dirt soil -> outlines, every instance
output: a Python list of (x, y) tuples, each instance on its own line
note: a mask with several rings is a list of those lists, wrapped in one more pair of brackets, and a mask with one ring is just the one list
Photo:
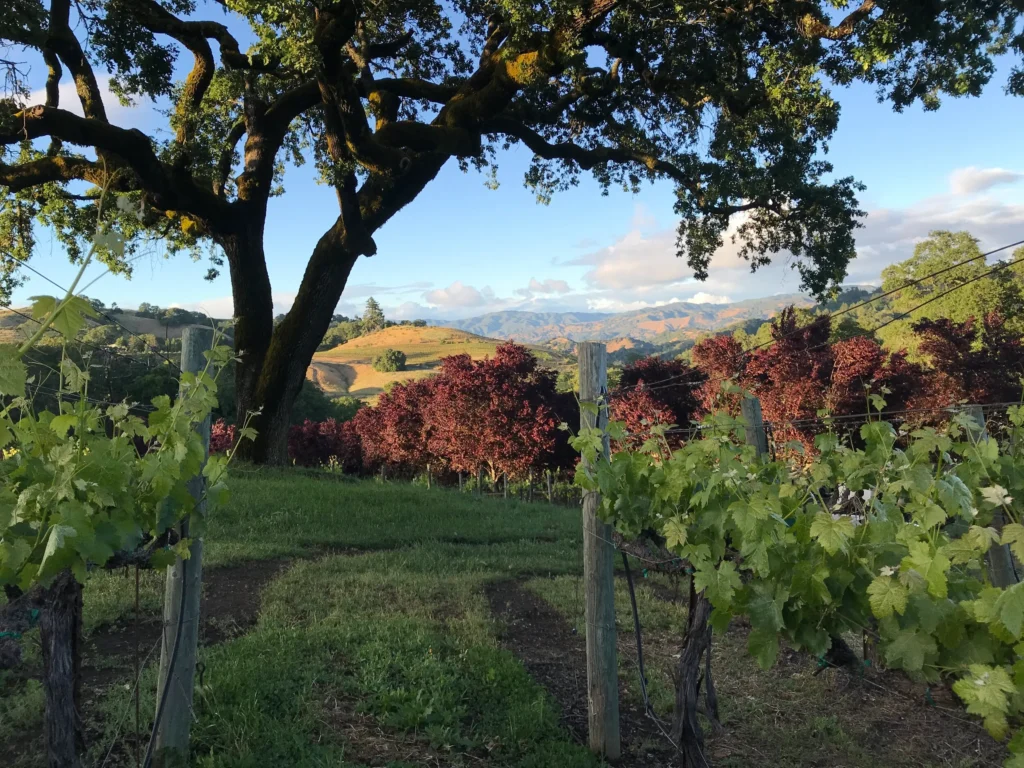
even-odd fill
[[(976, 719), (967, 715), (952, 693), (942, 685), (927, 689), (900, 674), (873, 668), (856, 678), (844, 670), (826, 669), (820, 677), (823, 698), (829, 711), (839, 711), (870, 729), (871, 738), (864, 745), (873, 755), (892, 757), (892, 765), (919, 765), (921, 757), (928, 756), (928, 765), (963, 766), (1000, 766), (1007, 755), (1004, 748), (989, 737)], [(561, 706), (563, 723), (579, 743), (586, 744), (587, 720), (585, 639), (548, 603), (513, 580), (489, 584), (486, 591), (493, 615), (504, 623), (501, 641)], [(773, 694), (790, 675), (809, 675), (818, 665), (808, 654), (784, 648), (763, 689), (750, 691), (750, 677), (727, 673), (723, 657), (743, 653), (749, 626), (735, 620), (725, 636), (716, 640), (714, 655), (719, 701), (756, 692), (766, 708), (792, 707), (794, 702), (772, 701)], [(623, 755), (619, 768), (679, 768), (682, 764), (663, 734), (624, 691), (620, 682), (621, 732)], [(713, 734), (705, 722), (706, 751), (712, 764), (743, 765), (771, 764), (771, 747), (766, 733), (749, 730), (745, 722), (726, 722), (723, 732)], [(662, 632), (643, 632), (644, 654), (649, 668), (656, 659), (668, 664), (679, 651), (679, 639)], [(619, 658), (635, 659), (636, 651), (633, 632), (619, 632)], [(671, 601), (674, 590), (660, 589), (655, 592), (662, 600)], [(777, 713), (777, 727), (786, 728), (782, 709)], [(813, 713), (792, 712), (793, 717), (813, 717)], [(827, 765), (813, 760), (808, 765)], [(667, 720), (671, 713), (658, 713)]]
[[(586, 743), (587, 726), (586, 661), (584, 635), (568, 624), (562, 616), (544, 600), (512, 580), (489, 584), (486, 591), (493, 615), (504, 622), (501, 644), (516, 656), (535, 680), (549, 692), (562, 709), (562, 722), (578, 742)], [(642, 708), (627, 699), (620, 685), (622, 759), (615, 764), (620, 768), (674, 768), (681, 765), (655, 724), (644, 715)]]
[[(201, 607), (200, 645), (214, 645), (244, 633), (257, 622), (263, 588), (288, 565), (286, 560), (246, 562), (238, 565), (208, 569), (203, 575), (203, 593)], [(137, 623), (131, 619), (93, 631), (84, 641), (82, 657), (82, 687), (83, 709), (88, 712), (102, 691), (116, 681), (131, 682), (135, 676), (136, 652), (140, 664), (158, 663), (161, 620), (148, 614)], [(17, 743), (0, 745), (0, 765), (13, 764), (18, 757), (29, 752), (42, 753), (42, 727), (35, 732), (24, 734)], [(87, 741), (99, 733), (97, 723), (87, 722), (85, 726)], [(40, 677), (41, 669), (26, 669), (24, 677)]]

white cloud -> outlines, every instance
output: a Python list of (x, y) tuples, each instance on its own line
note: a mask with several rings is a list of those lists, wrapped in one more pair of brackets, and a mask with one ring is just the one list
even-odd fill
[(481, 306), (493, 300), (493, 292), (486, 286), (482, 291), (470, 285), (466, 285), (459, 281), (455, 281), (446, 288), (428, 291), (423, 294), (425, 300), (430, 304), (439, 306), (444, 308), (471, 307)]
[[(154, 104), (146, 98), (131, 106), (124, 106), (110, 88), (110, 77), (105, 75), (97, 75), (97, 82), (108, 119), (112, 122), (125, 124), (137, 128), (144, 127), (160, 119)], [(59, 86), (59, 107), (80, 116), (84, 115), (75, 84), (66, 70)], [(29, 93), (27, 105), (40, 105), (45, 103), (46, 99), (45, 87)]]
[(1014, 183), (1024, 178), (1024, 173), (998, 168), (979, 168), (974, 166), (953, 170), (950, 176), (950, 188), (953, 193), (959, 195), (968, 195), (984, 191), (998, 185)]
[[(688, 301), (737, 300), (798, 291), (800, 281), (792, 255), (784, 252), (774, 256), (773, 263), (752, 273), (748, 262), (739, 256), (739, 248), (727, 233), (723, 247), (712, 257), (707, 282), (696, 282), (686, 261), (675, 256), (675, 231), (665, 230), (647, 234), (634, 229), (611, 245), (561, 264), (586, 267), (582, 280), (591, 288), (589, 306), (604, 309), (615, 303), (628, 307), (640, 301), (649, 306), (691, 290), (696, 293)], [(1019, 240), (1024, 229), (1024, 204), (1005, 203), (987, 196), (942, 196), (933, 197), (903, 209), (878, 209), (870, 211), (855, 234), (858, 256), (850, 263), (847, 284), (877, 283), (883, 267), (911, 256), (915, 245), (935, 230), (968, 231), (980, 240), (983, 248), (992, 249)]]
[[(234, 316), (233, 297), (229, 296), (214, 297), (197, 301), (170, 305), (193, 311), (201, 312), (212, 318), (221, 319), (228, 319)], [(294, 302), (296, 294), (291, 292), (276, 292), (272, 294), (274, 305), (274, 315), (288, 312)]]
[(708, 293), (704, 291), (700, 291), (684, 301), (695, 304), (726, 304), (731, 302), (730, 297), (725, 295), (716, 295)]
[(392, 294), (420, 293), (431, 288), (433, 283), (423, 281), (391, 286), (382, 285), (375, 283), (354, 284), (346, 285), (343, 295), (346, 299), (361, 297), (368, 297), (377, 295)]
[(565, 280), (553, 279), (547, 279), (540, 281), (535, 278), (531, 278), (527, 287), (516, 289), (515, 294), (527, 298), (532, 298), (537, 294), (547, 295), (554, 294), (565, 294), (570, 292), (569, 284)]
[(657, 225), (657, 221), (655, 217), (648, 207), (642, 203), (637, 203), (634, 207), (634, 212), (631, 224), (631, 228), (635, 230), (646, 230), (655, 228)]

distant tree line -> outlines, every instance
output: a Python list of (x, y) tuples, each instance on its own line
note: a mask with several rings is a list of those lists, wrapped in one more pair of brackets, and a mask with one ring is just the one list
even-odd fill
[(353, 319), (343, 315), (334, 315), (321, 343), (317, 351), (325, 351), (345, 343), (352, 339), (394, 326), (403, 326), (426, 327), (426, 320), (404, 320), (397, 322), (387, 320), (379, 303), (371, 296), (367, 301), (362, 317)]

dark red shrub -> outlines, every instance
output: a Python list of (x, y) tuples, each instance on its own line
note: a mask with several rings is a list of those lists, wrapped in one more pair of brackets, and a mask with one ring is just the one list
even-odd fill
[[(629, 436), (626, 445), (634, 449), (638, 448), (651, 437), (651, 427), (675, 425), (681, 427), (689, 427), (688, 423), (679, 424), (672, 410), (658, 398), (658, 393), (651, 392), (645, 383), (641, 383), (633, 388), (612, 396), (610, 400), (610, 419), (624, 422)], [(672, 444), (679, 441), (672, 438)]]
[(210, 453), (221, 453), (225, 452), (234, 446), (236, 439), (236, 429), (235, 425), (226, 423), (222, 418), (211, 424)]
[(428, 449), (429, 432), (423, 417), (433, 397), (436, 379), (425, 379), (396, 385), (390, 391), (380, 395), (376, 407), (359, 409), (351, 423), (361, 439), (364, 466), (371, 472), (385, 465), (393, 472), (406, 475), (413, 475), (425, 470), (428, 464), (440, 464)]
[(345, 474), (359, 474), (362, 470), (362, 454), (359, 436), (351, 422), (338, 423), (333, 418), (320, 422), (306, 421), (300, 425), (292, 426), (289, 431), (288, 448), (290, 457), (297, 465), (317, 467), (329, 464), (333, 458)]
[(654, 356), (639, 359), (625, 366), (622, 372), (619, 388), (626, 393), (641, 384), (645, 385), (645, 395), (636, 402), (649, 401), (645, 407), (652, 407), (660, 411), (666, 410), (672, 415), (661, 423), (675, 424), (681, 427), (687, 427), (701, 404), (698, 395), (699, 388), (707, 379), (706, 374), (680, 360), (667, 360)]
[(949, 319), (923, 320), (914, 324), (913, 330), (921, 339), (920, 350), (928, 359), (933, 369), (926, 379), (926, 399), (929, 407), (944, 407), (964, 401), (979, 404), (1020, 401), (1021, 395), (1021, 378), (1024, 373), (1022, 340), (1006, 328), (1004, 320), (998, 313), (991, 313), (982, 321), (980, 329), (974, 318), (960, 324)]
[(529, 470), (550, 466), (555, 457), (558, 443), (567, 437), (558, 431), (556, 373), (539, 367), (536, 359), (525, 347), (509, 342), (499, 346), (492, 358), (474, 362), (466, 355), (444, 358), (439, 376), (433, 379), (435, 390), (427, 410), (426, 423), (430, 424), (428, 443), (432, 455), (444, 457), (452, 470), (470, 472), (483, 467), (494, 477), (506, 472), (510, 477), (523, 477)]
[(691, 354), (694, 364), (706, 377), (706, 381), (693, 393), (703, 413), (719, 410), (726, 410), (736, 416), (739, 412), (739, 396), (723, 396), (722, 385), (725, 380), (735, 379), (739, 384), (744, 375), (747, 358), (740, 343), (730, 335), (724, 334), (703, 340), (694, 347)]

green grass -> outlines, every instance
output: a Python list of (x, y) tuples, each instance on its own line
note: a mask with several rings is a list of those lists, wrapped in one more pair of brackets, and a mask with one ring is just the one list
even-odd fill
[[(264, 559), (291, 561), (262, 591), (260, 620), (246, 635), (199, 650), (204, 672), (194, 700), (193, 764), (205, 768), (246, 768), (260, 766), (409, 766), (431, 764), (493, 768), (597, 768), (598, 762), (560, 727), (557, 706), (497, 640), (499, 630), (483, 591), (489, 582), (515, 578), (552, 605), (571, 624), (583, 628), (578, 510), (474, 497), (400, 484), (342, 481), (279, 470), (245, 471), (233, 479), (233, 501), (208, 522), (205, 565), (209, 569)], [(716, 676), (727, 733), (708, 739), (712, 765), (847, 766), (987, 765), (994, 750), (987, 743), (980, 756), (964, 745), (982, 744), (983, 731), (958, 720), (955, 730), (933, 710), (855, 683), (840, 690), (841, 680), (830, 673), (816, 678), (813, 658), (785, 659), (775, 671), (763, 672), (746, 656), (744, 631), (738, 627), (715, 641)], [(638, 577), (638, 598), (655, 709), (668, 716), (672, 700), (671, 673), (685, 620), (685, 608), (666, 600), (667, 580)], [(121, 678), (88, 698), (89, 765), (100, 765), (113, 744), (109, 766), (135, 764), (125, 737), (134, 716), (129, 681)], [(85, 588), (85, 630), (91, 636), (132, 619), (135, 581), (120, 574), (94, 574)], [(42, 703), (39, 686), (0, 676), (0, 744), (39, 727)], [(628, 704), (639, 701), (630, 609), (624, 582), (617, 580), (620, 674)], [(152, 572), (141, 579), (141, 608), (148, 618), (159, 614), (163, 575)], [(152, 716), (154, 676), (151, 662), (140, 687), (144, 730)], [(18, 768), (41, 765), (41, 755), (23, 749), (11, 763)]]

